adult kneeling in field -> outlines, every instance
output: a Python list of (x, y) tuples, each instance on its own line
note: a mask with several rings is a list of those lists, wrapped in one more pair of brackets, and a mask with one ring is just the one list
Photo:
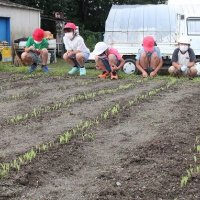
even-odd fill
[(118, 79), (117, 71), (122, 68), (125, 62), (124, 60), (117, 50), (118, 49), (110, 48), (109, 48), (107, 44), (103, 42), (98, 42), (95, 46), (93, 53), (95, 56), (96, 68), (104, 71), (103, 72), (103, 73), (97, 77), (104, 79), (109, 76), (112, 78), (110, 79)]
[(38, 64), (42, 63), (41, 67), (42, 69), (46, 74), (49, 70), (48, 69), (47, 63), (48, 57), (48, 49), (47, 51), (48, 46), (48, 42), (44, 37), (44, 30), (43, 30), (39, 28), (35, 29), (32, 36), (28, 38), (28, 40), (26, 43), (25, 51), (21, 56), (22, 60), (25, 64), (30, 65), (29, 72), (30, 73), (31, 73), (36, 70)]
[(193, 77), (200, 73), (200, 67), (195, 65), (196, 56), (192, 48), (190, 48), (190, 39), (186, 36), (181, 36), (179, 39), (178, 44), (179, 42), (179, 47), (174, 50), (172, 57), (172, 65), (168, 70), (170, 74), (176, 76), (183, 75)]
[(144, 37), (142, 46), (143, 46), (139, 51), (137, 56), (136, 57), (136, 65), (137, 69), (141, 72), (143, 77), (145, 78), (149, 76), (150, 74), (150, 77), (155, 77), (162, 66), (163, 64), (162, 55), (161, 57), (160, 49), (154, 44), (156, 44), (154, 38), (151, 36), (147, 36), (145, 37)]
[(63, 55), (63, 59), (70, 65), (74, 67), (68, 72), (68, 74), (73, 75), (79, 72), (80, 74), (80, 76), (86, 75), (86, 70), (84, 66), (85, 62), (88, 60), (90, 53), (89, 49), (86, 46), (83, 39), (76, 31), (76, 25), (73, 23), (68, 22), (65, 26), (64, 29), (65, 35), (63, 38), (64, 43), (66, 51), (68, 51)]

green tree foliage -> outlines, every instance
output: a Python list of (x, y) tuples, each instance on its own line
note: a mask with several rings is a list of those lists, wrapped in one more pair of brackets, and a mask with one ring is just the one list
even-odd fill
[(10, 0), (10, 1), (28, 6), (38, 8), (42, 10), (43, 10), (43, 14), (46, 15), (53, 17), (54, 16), (54, 12), (63, 12), (66, 18), (70, 21), (72, 21), (79, 25), (81, 28), (93, 31), (100, 31), (98, 32), (104, 31), (105, 21), (107, 17), (112, 4), (152, 4), (165, 3), (166, 0), (106, 0), (53, 0)]

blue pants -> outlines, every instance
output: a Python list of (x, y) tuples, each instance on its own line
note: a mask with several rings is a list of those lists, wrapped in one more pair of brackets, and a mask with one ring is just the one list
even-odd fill
[(105, 57), (99, 57), (99, 58), (105, 67), (108, 72), (111, 72), (111, 68), (107, 58)]

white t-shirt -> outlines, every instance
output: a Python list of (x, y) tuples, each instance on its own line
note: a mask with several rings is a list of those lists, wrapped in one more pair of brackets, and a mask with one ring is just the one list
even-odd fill
[(82, 37), (78, 35), (74, 37), (73, 40), (71, 40), (65, 36), (64, 35), (63, 40), (65, 47), (66, 50), (80, 51), (84, 53), (90, 53), (90, 51), (86, 46)]
[(178, 57), (178, 62), (180, 65), (184, 65), (188, 66), (188, 64), (190, 61), (190, 56), (188, 51), (184, 54), (182, 54), (179, 50)]

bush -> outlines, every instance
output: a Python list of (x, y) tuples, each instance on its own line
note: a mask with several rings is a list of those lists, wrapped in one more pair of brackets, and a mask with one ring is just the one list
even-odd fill
[(81, 35), (84, 39), (87, 46), (90, 49), (91, 53), (94, 49), (95, 44), (100, 41), (103, 41), (103, 32), (94, 32), (86, 30), (82, 31), (81, 30)]

